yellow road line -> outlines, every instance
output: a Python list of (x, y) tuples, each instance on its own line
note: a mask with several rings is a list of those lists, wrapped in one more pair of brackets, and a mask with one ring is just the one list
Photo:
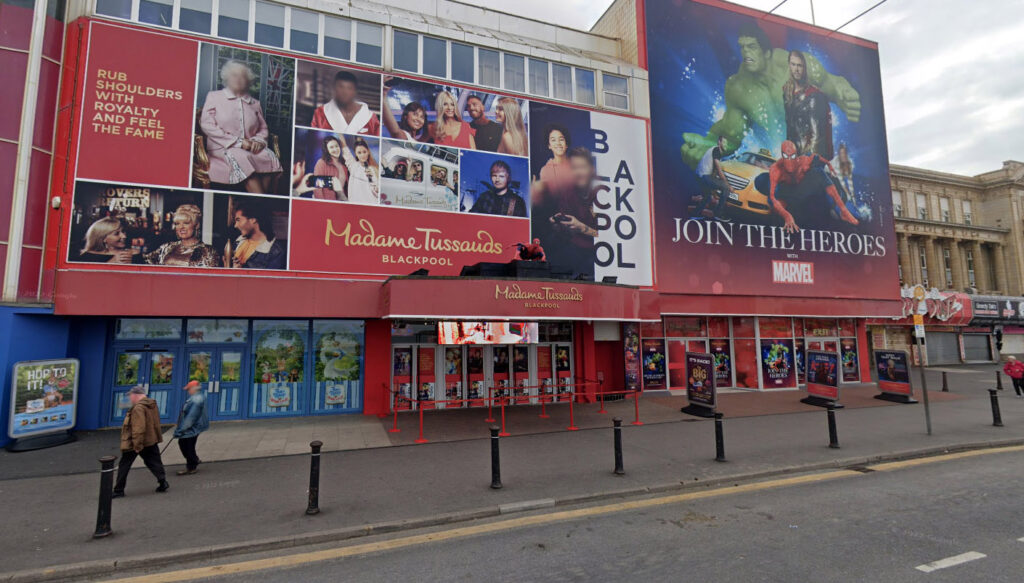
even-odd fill
[[(854, 470), (834, 470), (825, 472), (764, 481), (729, 487), (723, 487), (664, 496), (522, 517), (422, 534), (317, 551), (153, 574), (112, 580), (107, 583), (170, 583), (273, 569), (279, 569), (419, 545), (571, 520), (721, 496), (761, 491), (864, 475)], [(889, 471), (985, 455), (1024, 451), (1024, 445), (967, 451), (922, 458), (876, 464), (865, 467), (877, 471)]]
[(862, 475), (858, 472), (850, 470), (837, 470), (826, 472), (721, 488), (683, 493), (655, 498), (629, 501), (593, 507), (562, 511), (523, 517), (376, 542), (270, 558), (253, 560), (118, 579), (108, 583), (168, 583), (272, 569), (290, 567), (424, 544), (481, 535), (513, 529), (546, 524), (625, 511), (733, 494), (745, 493)]

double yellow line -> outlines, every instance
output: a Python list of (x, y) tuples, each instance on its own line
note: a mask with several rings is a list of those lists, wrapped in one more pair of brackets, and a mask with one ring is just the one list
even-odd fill
[[(751, 483), (737, 486), (723, 487), (650, 498), (528, 516), (356, 545), (288, 555), (118, 579), (107, 583), (170, 583), (274, 569), (280, 569), (432, 543), (476, 536), (514, 529), (548, 524), (621, 512), (735, 494), (748, 493), (827, 481), (863, 475), (860, 471), (842, 469)], [(877, 471), (890, 471), (923, 465), (985, 455), (1024, 451), (1023, 445), (969, 451), (870, 465), (866, 469)]]

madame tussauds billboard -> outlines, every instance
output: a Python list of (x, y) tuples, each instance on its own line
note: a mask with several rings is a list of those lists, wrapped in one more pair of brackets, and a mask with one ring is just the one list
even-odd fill
[(682, 293), (891, 299), (898, 296), (897, 263), (877, 46), (873, 43), (713, 0), (648, 3), (646, 12), (649, 49), (658, 280), (661, 290)]

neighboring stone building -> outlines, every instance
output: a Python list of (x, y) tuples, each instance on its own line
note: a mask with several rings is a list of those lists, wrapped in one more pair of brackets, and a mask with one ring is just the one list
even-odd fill
[(905, 285), (919, 284), (944, 290), (966, 291), (973, 294), (1024, 296), (1024, 207), (1024, 162), (1006, 161), (1001, 169), (971, 177), (897, 165), (890, 167), (894, 211), (898, 243), (901, 282)]

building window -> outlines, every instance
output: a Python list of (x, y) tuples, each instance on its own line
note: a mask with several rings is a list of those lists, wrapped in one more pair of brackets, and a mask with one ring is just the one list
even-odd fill
[(901, 285), (905, 283), (903, 270), (902, 263), (902, 252), (900, 251), (898, 245), (897, 250), (897, 260), (898, 278)]
[(445, 40), (424, 36), (422, 49), (423, 51), (423, 62), (422, 73), (426, 75), (437, 77), (447, 77), (447, 43)]
[(629, 108), (628, 78), (607, 74), (602, 74), (604, 105), (607, 107), (625, 110)]
[(291, 50), (313, 54), (318, 54), (319, 24), (319, 15), (313, 12), (292, 8), (291, 15), (290, 35), (289, 46)]
[(401, 31), (395, 30), (393, 42), (393, 67), (396, 69), (411, 72), (418, 72), (418, 49), (419, 39), (417, 35)]
[(504, 88), (513, 91), (524, 93), (526, 92), (525, 72), (525, 58), (521, 56), (509, 54), (505, 53), (503, 57), (504, 59)]
[(918, 219), (923, 220), (928, 220), (927, 196), (923, 194), (916, 194), (917, 209)]
[(324, 24), (324, 42), (323, 51), (325, 56), (347, 60), (351, 60), (352, 34), (352, 23), (350, 20), (333, 17), (325, 17)]
[(490, 87), (500, 87), (501, 83), (500, 74), (501, 74), (500, 61), (500, 52), (480, 48), (478, 51), (478, 84)]
[(116, 18), (127, 19), (131, 19), (132, 0), (97, 0), (96, 7), (97, 14), (108, 16)]
[(926, 254), (926, 248), (924, 244), (919, 244), (918, 247), (922, 283), (926, 288), (929, 284), (928, 275), (928, 268)]
[(596, 105), (595, 78), (595, 73), (589, 70), (576, 68), (575, 71), (575, 100), (580, 103), (591, 105)]
[(973, 219), (972, 206), (971, 201), (967, 200), (963, 200), (962, 203), (963, 223), (966, 225), (973, 225)]
[(902, 192), (894, 190), (892, 192), (892, 197), (893, 213), (896, 218), (902, 218), (904, 215), (904, 210), (903, 203)]
[(378, 66), (382, 65), (383, 27), (375, 24), (360, 22), (356, 22), (356, 61), (365, 64)]
[(254, 43), (276, 47), (284, 47), (284, 7), (266, 2), (256, 2), (255, 11), (255, 28)]
[(966, 250), (966, 259), (968, 274), (968, 282), (969, 286), (973, 288), (976, 287), (976, 283), (973, 250)]
[(943, 248), (943, 259), (944, 269), (946, 284), (946, 289), (952, 289), (953, 285), (952, 281), (951, 258), (951, 254), (949, 248)]
[(172, 27), (173, 9), (173, 0), (140, 0), (139, 5), (139, 14), (138, 18), (141, 23), (151, 24), (166, 27)]
[(572, 92), (573, 88), (572, 81), (572, 72), (571, 67), (558, 64), (552, 64), (553, 92), (553, 97), (557, 99), (572, 101)]
[(549, 96), (550, 92), (549, 87), (549, 66), (548, 62), (531, 58), (529, 61), (529, 92), (535, 95), (544, 96)]
[(951, 222), (949, 199), (944, 197), (939, 199), (940, 207), (940, 215), (943, 222)]
[(474, 71), (475, 67), (474, 58), (474, 50), (472, 46), (453, 42), (451, 45), (451, 79), (471, 83), (474, 81)]
[(202, 34), (210, 34), (212, 29), (212, 0), (181, 0), (178, 29), (194, 32)]
[(248, 41), (249, 7), (249, 0), (220, 0), (219, 4), (218, 25), (218, 36), (225, 38), (243, 41)]

